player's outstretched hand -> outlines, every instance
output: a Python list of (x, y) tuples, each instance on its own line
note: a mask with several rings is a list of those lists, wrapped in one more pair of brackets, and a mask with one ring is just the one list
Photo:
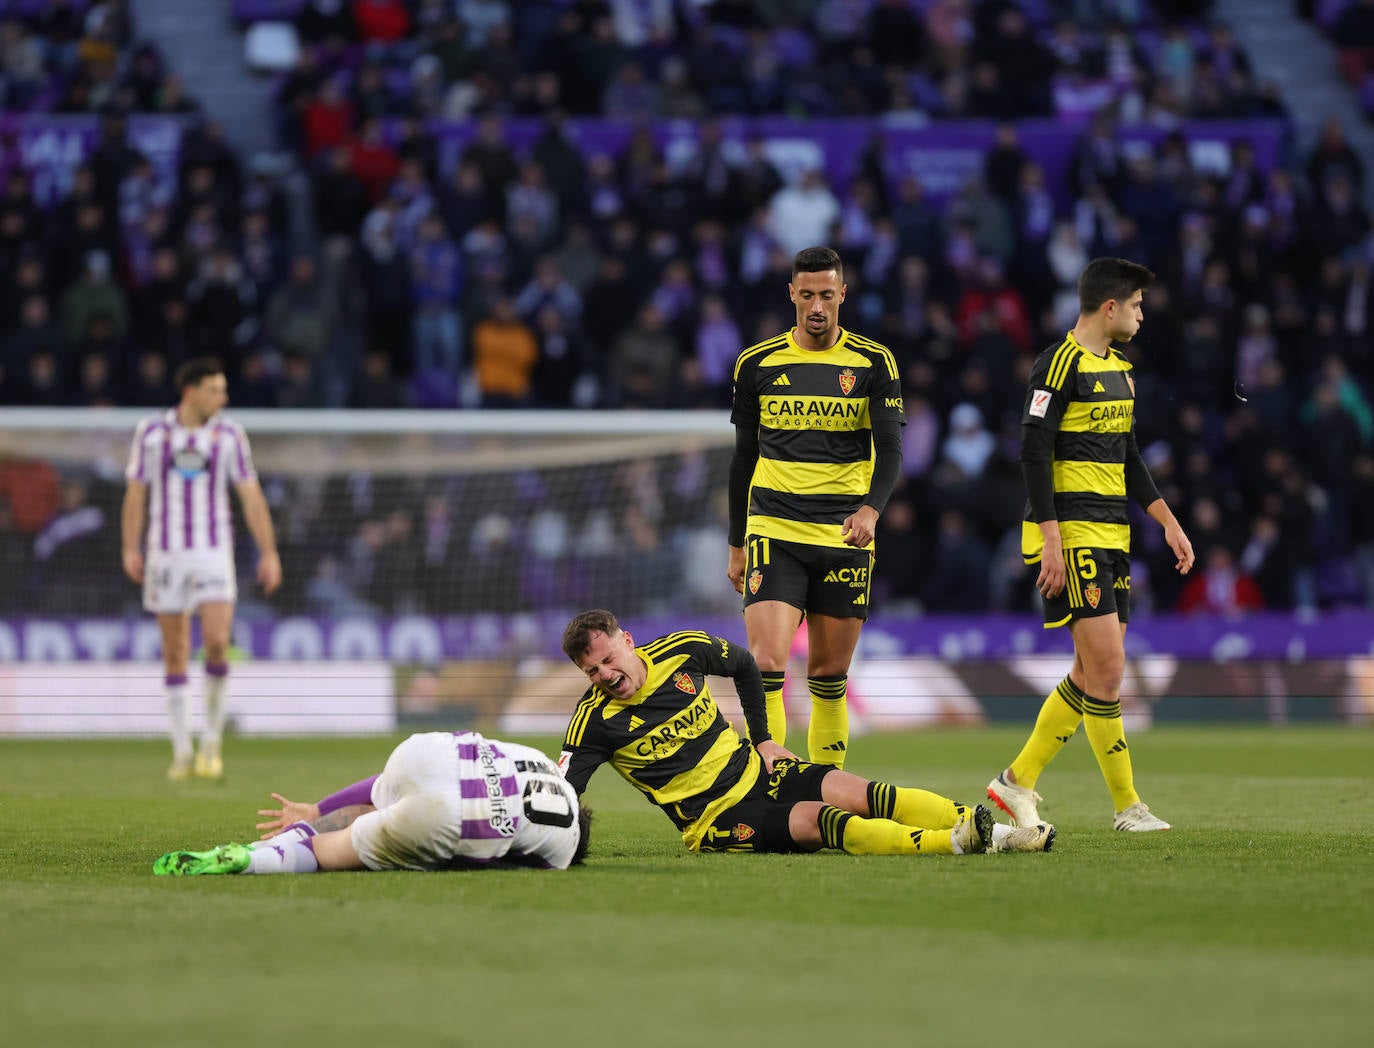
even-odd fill
[(1165, 528), (1165, 535), (1166, 541), (1177, 558), (1176, 567), (1179, 573), (1184, 575), (1188, 574), (1194, 564), (1194, 552), (1190, 541), (1179, 524), (1175, 523)]
[(262, 831), (260, 839), (266, 840), (280, 833), (295, 822), (313, 823), (320, 818), (319, 806), (314, 803), (294, 802), (276, 793), (270, 795), (282, 806), (278, 809), (261, 809), (256, 813), (269, 821), (257, 823), (256, 828)]
[(141, 585), (144, 579), (144, 559), (140, 550), (123, 550), (122, 555), (123, 571), (134, 582)]
[(262, 554), (259, 559), (257, 570), (257, 578), (265, 594), (272, 594), (279, 586), (282, 579), (282, 570), (279, 556), (275, 551)]

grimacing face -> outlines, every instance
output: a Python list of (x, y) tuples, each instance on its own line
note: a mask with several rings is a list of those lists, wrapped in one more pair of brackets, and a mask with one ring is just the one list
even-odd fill
[(597, 632), (591, 633), (591, 643), (587, 651), (574, 662), (586, 674), (591, 684), (598, 686), (607, 693), (624, 699), (638, 691), (647, 680), (647, 667), (635, 652), (633, 639), (629, 633), (622, 630), (613, 635)]
[(1143, 320), (1143, 290), (1137, 290), (1126, 300), (1109, 300), (1107, 313), (1108, 331), (1110, 338), (1117, 342), (1129, 342), (1139, 330)]
[(847, 288), (834, 269), (822, 272), (804, 272), (796, 274), (794, 281), (789, 284), (789, 296), (796, 309), (797, 342), (809, 348), (829, 348), (837, 340), (839, 308), (844, 300)]

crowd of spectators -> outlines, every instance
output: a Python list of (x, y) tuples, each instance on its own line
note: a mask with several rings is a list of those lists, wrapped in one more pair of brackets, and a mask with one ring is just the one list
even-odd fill
[(194, 113), (199, 107), (186, 93), (183, 80), (170, 69), (159, 49), (152, 43), (136, 40), (129, 0), (0, 0), (0, 108), (9, 113), (87, 114), (108, 111), (180, 114)]
[[(903, 483), (883, 519), (876, 587), (886, 605), (969, 612), (1030, 606), (1015, 544), (1023, 494), (1016, 458), (1020, 403), (1031, 359), (1073, 322), (1077, 272), (1096, 254), (1128, 256), (1157, 270), (1139, 339), (1138, 437), (1160, 484), (1192, 534), (1201, 567), (1189, 585), (1173, 574), (1155, 528), (1140, 528), (1134, 580), (1138, 603), (1154, 610), (1374, 605), (1371, 237), (1362, 164), (1333, 120), (1312, 152), (1265, 168), (1240, 140), (1222, 170), (1197, 168), (1179, 121), (1207, 117), (1286, 119), (1281, 98), (1256, 79), (1227, 25), (1201, 20), (1209, 4), (1131, 0), (779, 0), (753, 2), (420, 0), (303, 0), (295, 14), (303, 57), (277, 90), (280, 135), (311, 179), (315, 239), (292, 238), (285, 194), (270, 168), (241, 162), (212, 122), (191, 129), (172, 185), (123, 144), (120, 115), (106, 115), (99, 148), (75, 174), (71, 196), (46, 212), (32, 205), (23, 170), (10, 170), (0, 206), (0, 266), (16, 288), (0, 327), (0, 402), (165, 405), (168, 375), (187, 354), (214, 353), (227, 362), (236, 406), (672, 408), (728, 407), (730, 367), (738, 350), (791, 324), (785, 289), (794, 249), (829, 241), (847, 261), (844, 323), (891, 346), (902, 365), (908, 408)], [(782, 114), (999, 119), (984, 169), (948, 200), (932, 201), (917, 175), (896, 176), (875, 133), (846, 185), (815, 169), (792, 176), (758, 139), (728, 143), (719, 116)], [(403, 498), (355, 517), (331, 548), (313, 553), (281, 600), (303, 607), (309, 587), (395, 611), (397, 594), (348, 583), (350, 558), (376, 542), (406, 550), (461, 493), (402, 485)], [(1020, 144), (1017, 120), (1038, 115), (1081, 126), (1067, 186), (1053, 186)], [(612, 520), (619, 546), (682, 573), (680, 519), (635, 510), (647, 527)], [(575, 143), (578, 116), (622, 118), (632, 126), (623, 150), (588, 154)], [(597, 533), (585, 517), (536, 525), (516, 500), (513, 558), (543, 535)], [(504, 562), (481, 542), (501, 530), (455, 514), (455, 540), (474, 562)], [(669, 155), (645, 118), (680, 117), (697, 127), (694, 149)], [(452, 155), (430, 130), (433, 118), (470, 119), (475, 130)], [(1156, 148), (1126, 150), (1115, 129), (1143, 122), (1167, 131)], [(512, 143), (509, 121), (535, 119), (542, 130), (529, 148)], [(305, 499), (289, 484), (277, 493), (283, 509), (340, 503)], [(553, 558), (568, 578), (577, 544)], [(653, 471), (661, 490), (677, 473), (662, 462)], [(400, 601), (436, 611), (433, 594)], [(1048, 88), (1010, 91), (1003, 77)], [(516, 587), (533, 600), (541, 581)]]

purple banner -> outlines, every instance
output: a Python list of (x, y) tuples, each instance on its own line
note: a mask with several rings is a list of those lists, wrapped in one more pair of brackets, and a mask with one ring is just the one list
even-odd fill
[[(854, 178), (865, 147), (876, 137), (885, 144), (884, 165), (892, 190), (906, 175), (917, 175), (931, 201), (946, 200), (973, 175), (982, 173), (985, 153), (994, 142), (996, 125), (991, 122), (943, 122), (914, 127), (909, 121), (876, 118), (802, 120), (780, 117), (720, 118), (725, 154), (733, 160), (743, 159), (745, 144), (752, 138), (762, 139), (768, 156), (786, 178), (810, 168), (824, 168), (834, 188), (844, 190)], [(1288, 128), (1278, 120), (1184, 122), (1179, 128), (1197, 170), (1218, 175), (1228, 172), (1232, 143), (1250, 141), (1259, 165), (1264, 171), (1283, 161)], [(1062, 208), (1070, 202), (1069, 171), (1085, 122), (1060, 119), (1025, 121), (1017, 126), (1023, 150), (1045, 170), (1047, 183)], [(580, 119), (566, 122), (568, 138), (586, 155), (619, 155), (640, 125), (624, 120)], [(685, 164), (697, 151), (698, 122), (661, 120), (644, 125), (671, 165)], [(440, 141), (442, 166), (449, 171), (477, 131), (475, 121), (434, 124), (429, 128)], [(1125, 155), (1152, 148), (1168, 134), (1164, 129), (1144, 126), (1118, 128), (1117, 138)], [(512, 118), (505, 121), (507, 139), (518, 152), (527, 151), (544, 131), (544, 122), (535, 118)]]
[[(37, 114), (18, 115), (4, 114), (0, 116), (0, 173), (20, 167), (31, 174), (33, 198), (41, 206), (48, 206), (69, 195), (74, 170), (87, 159), (98, 143), (100, 122), (95, 116), (56, 116)], [(160, 179), (174, 186), (185, 121), (181, 116), (131, 115), (125, 121), (128, 145), (149, 157)]]
[[(561, 657), (558, 642), (567, 617), (564, 613), (518, 616), (405, 616), (387, 619), (294, 617), (273, 621), (238, 621), (234, 643), (248, 658), (277, 660), (363, 660), (432, 664), (451, 659), (532, 656)], [(1304, 617), (1264, 612), (1244, 618), (1156, 617), (1133, 622), (1127, 634), (1128, 653), (1137, 656), (1161, 652), (1178, 658), (1226, 662), (1262, 659), (1296, 662), (1374, 654), (1374, 613), (1349, 610)], [(1072, 645), (1067, 630), (1044, 630), (1030, 616), (946, 616), (912, 619), (875, 616), (862, 633), (860, 657), (932, 656), (952, 663), (989, 661), (1038, 654), (1069, 654)], [(125, 619), (55, 619), (21, 618), (0, 620), (0, 662), (63, 662), (157, 659), (160, 639), (155, 621), (150, 617)], [(742, 644), (745, 640), (741, 616), (683, 616), (636, 619), (623, 624), (639, 642), (682, 628), (706, 630)]]

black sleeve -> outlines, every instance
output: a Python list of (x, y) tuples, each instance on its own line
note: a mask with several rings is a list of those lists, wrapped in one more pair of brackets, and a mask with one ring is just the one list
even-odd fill
[(891, 495), (899, 475), (902, 461), (901, 427), (903, 423), (896, 418), (873, 421), (873, 439), (875, 450), (875, 463), (869, 493), (863, 502), (881, 513)]
[(1026, 423), (1022, 427), (1020, 461), (1033, 519), (1037, 522), (1058, 519), (1054, 498), (1053, 473), (1053, 450), (1056, 433), (1045, 426)]
[[(579, 795), (583, 793), (593, 773), (610, 757), (593, 719), (575, 714), (566, 733), (558, 765), (564, 777)], [(587, 689), (578, 707), (578, 714), (583, 714), (583, 705), (591, 696), (593, 689)]]
[(731, 671), (742, 708), (750, 740), (755, 746), (771, 739), (767, 721), (766, 704), (761, 674), (754, 658), (747, 648), (738, 645), (731, 650), (735, 668)]
[(1146, 508), (1161, 497), (1140, 452), (1133, 427), (1129, 434), (1125, 466), (1125, 481), (1127, 493), (1141, 508)]
[(771, 738), (767, 724), (766, 707), (762, 679), (756, 661), (746, 646), (733, 644), (723, 637), (712, 636), (703, 652), (703, 661), (706, 671), (710, 674), (729, 676), (734, 680), (750, 739), (756, 745)]
[(736, 443), (730, 466), (728, 485), (728, 541), (731, 546), (742, 547), (745, 541), (750, 487), (759, 455), (759, 443), (757, 425), (742, 425), (736, 425)]

